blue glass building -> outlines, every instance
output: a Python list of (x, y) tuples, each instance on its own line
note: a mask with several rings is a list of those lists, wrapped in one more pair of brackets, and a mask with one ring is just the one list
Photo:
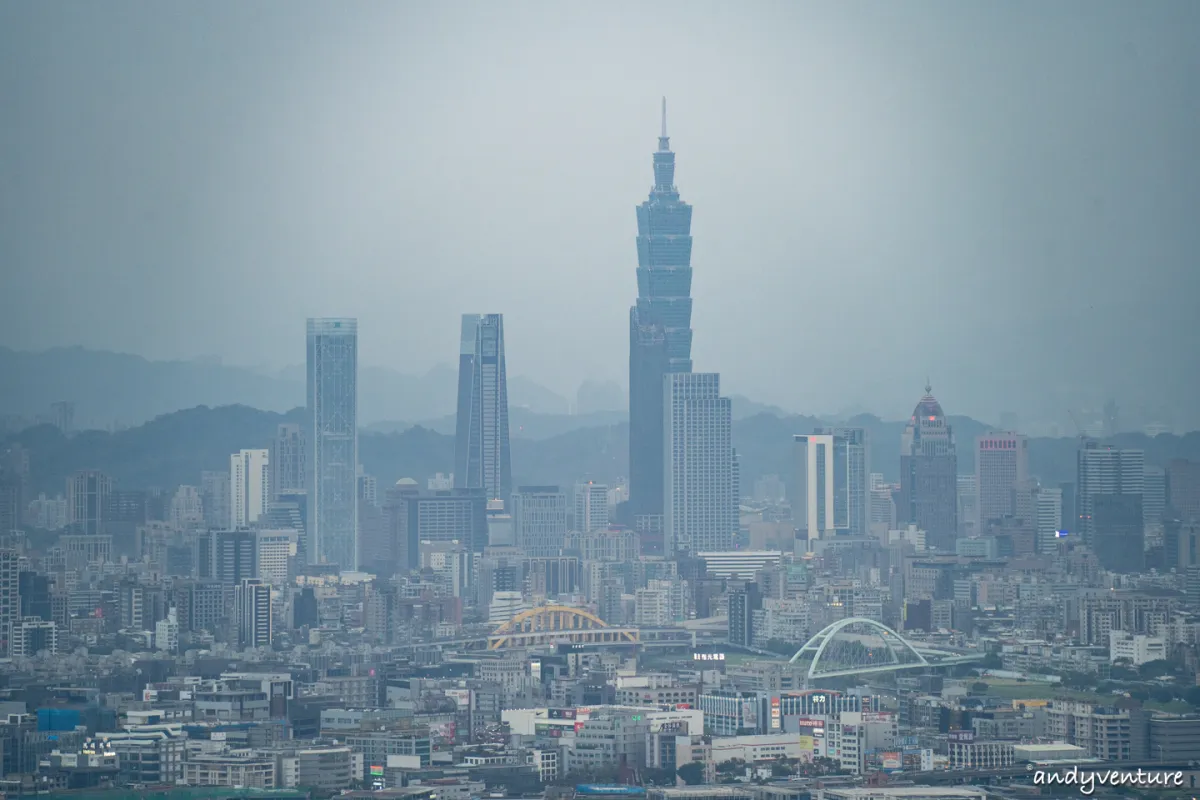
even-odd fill
[(662, 533), (664, 506), (664, 375), (691, 372), (691, 277), (691, 206), (682, 201), (674, 183), (675, 155), (671, 150), (666, 128), (666, 104), (664, 98), (662, 130), (653, 159), (654, 183), (648, 199), (637, 208), (638, 298), (630, 313), (630, 509), (640, 530)]
[(307, 324), (307, 379), (308, 521), (307, 558), (311, 564), (338, 564), (344, 571), (358, 568), (357, 471), (357, 321), (353, 319), (308, 319)]
[(462, 320), (455, 446), (455, 487), (462, 489), (484, 489), (488, 500), (502, 500), (507, 506), (512, 490), (506, 371), (502, 314), (464, 314)]

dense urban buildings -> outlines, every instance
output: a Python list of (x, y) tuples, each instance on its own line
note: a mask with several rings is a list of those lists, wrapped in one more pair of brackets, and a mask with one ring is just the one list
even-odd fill
[(464, 313), (462, 319), (455, 442), (454, 486), (464, 489), (482, 489), (489, 499), (508, 503), (512, 489), (508, 396), (502, 314), (477, 315)]
[(675, 185), (675, 155), (671, 150), (666, 125), (666, 103), (663, 99), (662, 131), (653, 158), (654, 183), (649, 198), (637, 208), (638, 299), (630, 311), (629, 407), (630, 511), (637, 527), (655, 539), (662, 535), (667, 491), (664, 485), (664, 375), (691, 372), (691, 249), (691, 206), (683, 202)]
[(250, 412), (216, 433), (190, 412), (168, 441), (101, 459), (113, 434), (77, 430), (69, 400), (53, 404), (54, 430), (34, 425), (0, 441), (0, 775), (7, 796), (54, 795), (120, 800), (131, 793), (213, 800), (251, 795), (296, 800), (342, 797), (706, 800), (977, 800), (1028, 795), (1034, 775), (1073, 764), (1107, 770), (1187, 771), (1200, 761), (1200, 484), (1188, 439), (1119, 438), (1115, 402), (1105, 405), (1108, 440), (1026, 438), (1010, 413), (993, 425), (956, 417), (964, 451), (930, 387), (902, 424), (850, 413), (812, 418), (763, 413), (739, 419), (718, 375), (691, 369), (690, 213), (676, 191), (665, 119), (650, 197), (638, 210), (638, 302), (631, 311), (629, 454), (619, 416), (602, 426), (523, 408), (512, 450), (502, 315), (463, 314), (453, 442), (447, 419), (378, 431), (358, 414), (358, 328), (355, 319), (309, 319), (306, 412)]
[(343, 318), (308, 319), (307, 328), (307, 427), (305, 435), (308, 450), (306, 462), (308, 488), (307, 531), (308, 559), (313, 564), (336, 564), (347, 570), (357, 568), (358, 523), (357, 506), (358, 431), (358, 320)]

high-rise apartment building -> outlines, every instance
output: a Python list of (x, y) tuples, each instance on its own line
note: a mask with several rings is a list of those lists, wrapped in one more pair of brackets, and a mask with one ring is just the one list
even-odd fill
[(977, 478), (975, 474), (957, 475), (957, 493), (958, 497), (957, 520), (960, 537), (967, 537), (976, 536), (982, 528), (978, 511), (978, 498)]
[(1039, 552), (1048, 553), (1055, 551), (1058, 532), (1062, 529), (1063, 515), (1063, 493), (1061, 488), (1039, 487), (1035, 491), (1033, 497), (1033, 520), (1036, 545)]
[(719, 377), (716, 373), (668, 373), (664, 378), (664, 486), (667, 503), (664, 528), (668, 553), (674, 554), (725, 551), (731, 550), (739, 527), (738, 499), (735, 495), (734, 454), (731, 442), (731, 402), (720, 394)]
[(609, 506), (608, 502), (609, 486), (589, 482), (575, 485), (574, 500), (574, 530), (584, 533), (599, 530), (603, 530), (609, 528)]
[(1077, 528), (1085, 543), (1091, 544), (1095, 528), (1093, 508), (1094, 498), (1101, 495), (1142, 495), (1145, 487), (1145, 464), (1144, 451), (1133, 449), (1119, 449), (1103, 445), (1089, 438), (1077, 453), (1076, 510)]
[(308, 486), (307, 556), (310, 563), (338, 564), (344, 571), (358, 568), (357, 541), (358, 532), (356, 479), (358, 462), (357, 409), (357, 320), (326, 318), (307, 320), (307, 426), (304, 436), (307, 448), (305, 467)]
[(257, 579), (245, 579), (235, 588), (235, 613), (237, 621), (239, 644), (244, 648), (270, 647), (272, 641), (273, 625), (271, 609), (271, 588), (269, 584)]
[(462, 489), (482, 489), (489, 500), (508, 501), (512, 491), (506, 366), (502, 314), (464, 314), (462, 318), (455, 445), (455, 487)]
[(67, 495), (69, 522), (79, 535), (100, 535), (104, 533), (105, 516), (109, 505), (109, 496), (112, 490), (112, 479), (104, 473), (94, 470), (85, 470), (74, 473), (67, 481)]
[(0, 472), (0, 533), (6, 534), (11, 531), (18, 530), (21, 526), (22, 511), (25, 506), (21, 483), (16, 477)]
[(243, 528), (258, 522), (259, 518), (266, 513), (271, 496), (269, 458), (269, 450), (263, 449), (244, 450), (232, 455), (230, 459), (230, 518), (227, 525), (232, 529)]
[(203, 579), (212, 579), (229, 586), (237, 586), (243, 580), (257, 577), (257, 548), (255, 531), (244, 530), (233, 530), (211, 531), (200, 534), (198, 538), (197, 568), (199, 577)]
[(977, 438), (975, 451), (976, 479), (978, 498), (977, 508), (982, 524), (1014, 514), (1013, 489), (1029, 479), (1028, 454), (1028, 441), (1025, 436), (1010, 432), (989, 432)]
[(226, 527), (231, 519), (230, 504), (230, 474), (225, 471), (207, 471), (201, 471), (201, 482), (200, 491), (204, 523), (208, 528), (217, 529)]
[(894, 497), (896, 486), (885, 482), (883, 474), (879, 473), (870, 473), (869, 478), (870, 485), (869, 492), (870, 501), (869, 510), (869, 530), (872, 536), (880, 537), (886, 540), (887, 532), (895, 528), (896, 522), (896, 511)]
[(289, 582), (295, 557), (298, 552), (298, 533), (293, 530), (257, 530), (255, 534), (255, 577), (267, 583), (277, 586), (284, 586)]
[(567, 511), (566, 496), (558, 486), (520, 486), (512, 496), (511, 512), (514, 532), (515, 545), (529, 557), (544, 557), (560, 555), (564, 546), (567, 532)]
[(818, 434), (808, 435), (799, 434), (794, 436), (794, 485), (790, 492), (793, 518), (800, 539), (805, 540), (805, 550), (811, 553), (815, 540), (834, 538), (837, 534), (837, 521), (847, 526), (849, 513), (845, 480), (845, 476), (838, 473), (834, 463), (835, 436)]
[(1167, 491), (1165, 470), (1161, 467), (1147, 466), (1144, 469), (1144, 486), (1142, 498), (1145, 531), (1156, 536), (1161, 534), (1166, 507), (1166, 495)]
[(654, 183), (648, 199), (637, 208), (638, 237), (637, 300), (630, 312), (630, 386), (629, 407), (630, 509), (639, 530), (656, 535), (664, 529), (666, 493), (664, 463), (664, 409), (665, 374), (691, 372), (691, 253), (692, 247), (691, 226), (692, 206), (682, 201), (675, 185), (675, 154), (671, 151), (666, 126), (666, 106), (664, 98), (662, 129), (653, 158)]
[(1200, 521), (1200, 462), (1195, 462), (1184, 459), (1174, 459), (1166, 467), (1167, 491), (1167, 502), (1172, 516), (1185, 522)]
[(901, 448), (901, 483), (897, 506), (897, 522), (901, 525), (915, 524), (919, 529), (926, 531), (928, 545), (940, 550), (953, 551), (957, 532), (957, 458), (953, 431), (940, 404), (931, 394), (931, 387), (927, 385), (923, 396), (916, 406), (902, 437)]
[(305, 462), (306, 452), (303, 425), (286, 423), (278, 426), (275, 438), (272, 440), (269, 459), (271, 474), (270, 482), (271, 500), (277, 499), (280, 495), (306, 491), (308, 487), (305, 472)]
[(12, 633), (14, 625), (19, 621), (21, 613), (21, 599), (19, 594), (20, 582), (20, 558), (17, 550), (0, 550), (0, 655), (7, 657), (11, 653)]
[(421, 542), (418, 547), (419, 568), (423, 570), (428, 569), (445, 585), (452, 597), (465, 597), (471, 584), (474, 555), (457, 540), (435, 542), (427, 541)]
[(790, 492), (793, 518), (797, 528), (804, 532), (802, 537), (809, 542), (838, 535), (866, 535), (869, 529), (868, 498), (870, 490), (865, 430), (858, 428), (825, 428), (816, 430), (814, 434), (794, 436), (794, 481)]

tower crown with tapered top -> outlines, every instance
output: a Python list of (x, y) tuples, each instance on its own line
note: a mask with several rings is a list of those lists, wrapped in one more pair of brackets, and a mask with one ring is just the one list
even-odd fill
[(638, 297), (630, 315), (630, 502), (635, 518), (663, 516), (664, 377), (672, 373), (691, 373), (691, 283), (691, 206), (681, 200), (675, 184), (675, 154), (671, 151), (666, 122), (666, 101), (663, 97), (661, 130), (657, 150), (652, 157), (654, 183), (647, 198), (637, 209)]
[(675, 192), (674, 179), (675, 155), (670, 149), (670, 140), (667, 133), (666, 116), (666, 100), (665, 96), (662, 100), (662, 123), (661, 132), (658, 142), (658, 150), (654, 155), (654, 165), (655, 183), (652, 192), (652, 199), (655, 194), (671, 195), (677, 200), (679, 195)]

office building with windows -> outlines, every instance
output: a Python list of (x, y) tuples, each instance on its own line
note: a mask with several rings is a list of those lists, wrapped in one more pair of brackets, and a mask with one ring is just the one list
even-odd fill
[(547, 557), (560, 555), (564, 547), (567, 533), (567, 505), (566, 496), (558, 486), (520, 486), (512, 496), (511, 512), (515, 544), (528, 557)]
[(344, 571), (358, 568), (357, 470), (358, 464), (357, 397), (357, 320), (348, 318), (308, 319), (307, 326), (307, 424), (304, 436), (307, 450), (305, 466), (308, 487), (307, 533), (308, 559), (310, 563), (339, 565)]
[(630, 312), (630, 385), (629, 408), (630, 508), (637, 529), (656, 538), (664, 529), (666, 488), (664, 482), (664, 376), (673, 373), (691, 373), (691, 323), (691, 206), (682, 201), (675, 185), (675, 154), (671, 151), (666, 126), (666, 103), (663, 99), (662, 128), (653, 160), (654, 182), (648, 199), (637, 208), (638, 297)]
[(1008, 432), (989, 432), (977, 438), (975, 451), (976, 471), (976, 486), (978, 493), (977, 510), (982, 524), (1014, 515), (1014, 489), (1029, 480), (1028, 451), (1028, 440), (1024, 435)]
[(668, 554), (726, 551), (732, 549), (739, 528), (738, 499), (735, 495), (734, 453), (731, 442), (731, 402), (720, 395), (719, 376), (714, 373), (669, 373), (664, 378), (664, 430), (666, 434), (664, 452), (664, 486), (667, 500), (664, 530)]
[(1086, 439), (1077, 454), (1076, 511), (1076, 527), (1086, 544), (1091, 544), (1095, 530), (1094, 506), (1096, 497), (1103, 495), (1137, 495), (1140, 499), (1145, 487), (1145, 460), (1144, 451), (1136, 449), (1120, 449), (1103, 445), (1092, 439)]
[(790, 492), (793, 520), (803, 539), (810, 541), (840, 535), (865, 536), (869, 530), (867, 500), (869, 492), (869, 478), (865, 430), (855, 428), (826, 428), (807, 435), (802, 434), (793, 436), (794, 455), (793, 484)]
[(589, 482), (575, 485), (574, 498), (574, 530), (584, 533), (599, 530), (606, 530), (609, 526), (608, 486)]
[(897, 524), (903, 526), (914, 524), (926, 533), (928, 546), (948, 552), (954, 552), (954, 543), (958, 534), (958, 492), (957, 459), (953, 430), (940, 404), (931, 394), (931, 387), (927, 385), (923, 396), (916, 406), (902, 436), (900, 490), (896, 504)]
[(489, 500), (508, 502), (512, 491), (506, 365), (502, 314), (464, 314), (462, 318), (455, 444), (455, 487), (461, 489), (482, 489)]

